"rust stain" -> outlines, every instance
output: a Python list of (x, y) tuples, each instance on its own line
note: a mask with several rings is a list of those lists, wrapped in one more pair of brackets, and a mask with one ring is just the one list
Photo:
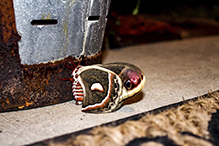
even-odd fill
[(13, 4), (13, 0), (1, 0), (0, 3), (0, 27), (2, 34), (1, 33), (2, 40), (3, 42), (7, 42), (7, 41), (14, 36), (17, 31), (16, 29), (15, 20)]
[(17, 107), (20, 109), (22, 109), (26, 106), (24, 105), (20, 106)]
[(8, 98), (6, 98), (6, 100), (2, 103), (2, 107), (5, 107), (5, 104), (8, 104), (9, 106), (10, 102)]
[(7, 98), (5, 102), (8, 104), (10, 104), (10, 102), (8, 98)]

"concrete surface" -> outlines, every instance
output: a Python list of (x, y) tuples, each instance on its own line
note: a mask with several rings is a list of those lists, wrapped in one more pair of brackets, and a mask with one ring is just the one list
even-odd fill
[(72, 101), (52, 106), (22, 111), (3, 113), (0, 114), (0, 146), (17, 145), (22, 145), (27, 144), (80, 130), (122, 118), (177, 102), (197, 96), (204, 94), (211, 90), (213, 91), (219, 89), (219, 36), (212, 36), (214, 37), (196, 38), (179, 41), (162, 42), (158, 43), (134, 46), (124, 48), (117, 50), (105, 50), (103, 63), (120, 61), (133, 63), (142, 69), (147, 78), (145, 86), (141, 94), (128, 102), (119, 110), (115, 112), (106, 114), (88, 114), (80, 111), (81, 107), (74, 104)]

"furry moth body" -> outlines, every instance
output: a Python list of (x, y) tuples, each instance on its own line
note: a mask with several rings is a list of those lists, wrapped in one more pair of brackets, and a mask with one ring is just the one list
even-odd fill
[(114, 111), (119, 108), (122, 104), (124, 100), (140, 92), (144, 85), (146, 79), (142, 71), (137, 67), (131, 64), (125, 63), (117, 62), (115, 63), (111, 63), (102, 65), (100, 64), (96, 65), (84, 66), (79, 65), (73, 70), (72, 75), (71, 81), (73, 81), (72, 89), (73, 95), (76, 101), (76, 104), (82, 104), (82, 111), (85, 112), (99, 113), (110, 112)]

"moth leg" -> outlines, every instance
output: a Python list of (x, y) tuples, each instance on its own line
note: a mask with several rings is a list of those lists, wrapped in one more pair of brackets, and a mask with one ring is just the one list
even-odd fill
[(77, 66), (79, 66), (82, 60), (81, 58), (78, 62), (78, 65), (76, 65), (72, 59), (71, 57), (71, 62), (74, 67), (73, 71)]
[(66, 67), (72, 70), (74, 70), (76, 67), (74, 63), (73, 66), (75, 67), (68, 66), (67, 64), (63, 63)]
[(70, 80), (72, 83), (74, 80), (74, 79), (70, 77), (68, 78), (60, 78), (58, 77), (59, 80), (61, 80), (65, 81)]
[(74, 69), (75, 68), (77, 67), (71, 57), (70, 59), (73, 66), (74, 66), (73, 71)]

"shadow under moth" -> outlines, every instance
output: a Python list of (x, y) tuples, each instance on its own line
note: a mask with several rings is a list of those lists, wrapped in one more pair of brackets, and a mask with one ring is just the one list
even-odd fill
[(98, 113), (102, 113), (111, 112), (117, 110), (122, 104), (124, 100), (128, 98), (133, 96), (141, 91), (144, 86), (146, 79), (142, 71), (137, 67), (131, 64), (127, 63), (119, 62), (104, 64), (105, 65), (99, 64), (86, 66), (76, 65), (72, 62), (75, 68), (64, 65), (73, 70), (70, 78), (62, 79), (60, 80), (68, 80), (72, 81), (72, 89), (73, 95), (77, 105), (82, 105), (82, 112)]

